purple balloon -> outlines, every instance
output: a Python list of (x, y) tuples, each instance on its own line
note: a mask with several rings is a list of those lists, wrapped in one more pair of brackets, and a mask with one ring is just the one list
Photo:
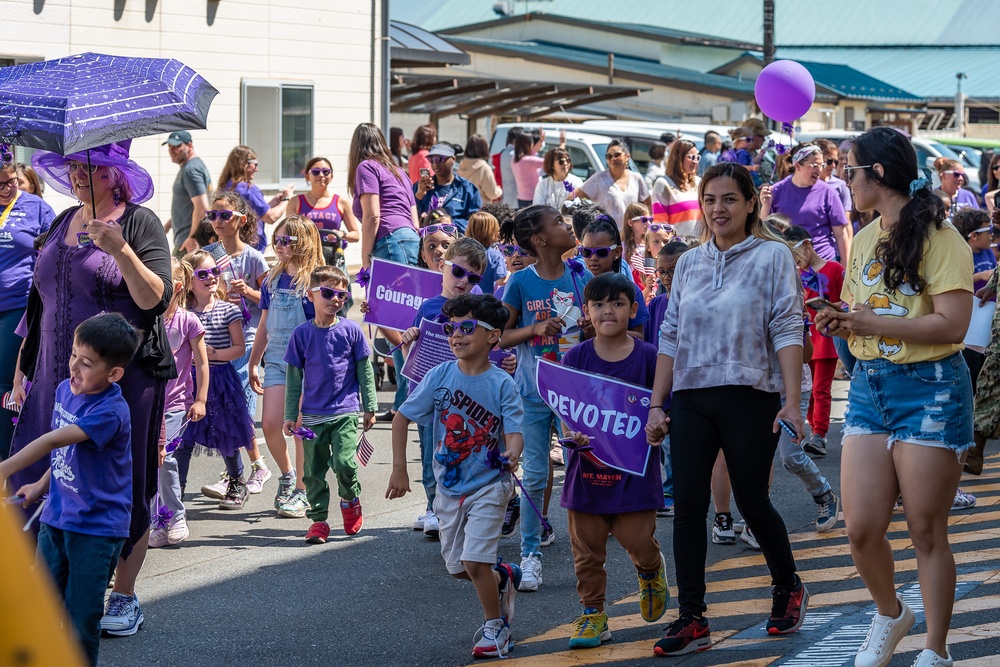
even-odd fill
[(767, 65), (760, 73), (755, 83), (755, 97), (758, 106), (763, 113), (770, 118), (783, 123), (792, 123), (802, 117), (809, 109), (814, 101), (816, 90), (813, 78), (806, 68), (797, 62), (789, 60), (779, 60)]

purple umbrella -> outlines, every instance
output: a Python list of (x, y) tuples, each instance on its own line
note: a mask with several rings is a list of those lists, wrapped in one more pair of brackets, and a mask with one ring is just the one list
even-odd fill
[(0, 68), (0, 142), (43, 149), (66, 155), (117, 141), (178, 130), (205, 128), (208, 109), (218, 91), (193, 70), (176, 60), (115, 56), (93, 53), (83, 53), (54, 60)]

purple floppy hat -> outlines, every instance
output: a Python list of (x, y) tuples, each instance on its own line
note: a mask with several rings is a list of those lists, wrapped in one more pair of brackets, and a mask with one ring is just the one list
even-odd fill
[(40, 150), (35, 152), (31, 159), (32, 165), (46, 183), (58, 192), (72, 198), (78, 198), (72, 190), (68, 162), (77, 162), (87, 165), (88, 159), (92, 165), (99, 166), (115, 167), (123, 173), (132, 192), (131, 203), (140, 204), (150, 199), (154, 192), (153, 180), (148, 172), (128, 157), (131, 140), (125, 140), (64, 156), (52, 152)]

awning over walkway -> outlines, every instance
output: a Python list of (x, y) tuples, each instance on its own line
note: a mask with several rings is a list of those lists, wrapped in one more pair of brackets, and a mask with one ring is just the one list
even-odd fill
[(436, 35), (413, 25), (397, 21), (391, 21), (389, 34), (391, 63), (393, 67), (445, 67), (449, 65), (468, 65), (471, 59), (467, 54)]
[(433, 124), (441, 117), (459, 114), (464, 115), (472, 126), (477, 119), (496, 115), (513, 116), (525, 121), (543, 117), (558, 111), (607, 100), (634, 96), (651, 89), (606, 85), (589, 85), (539, 82), (479, 77), (459, 77), (393, 72), (391, 88), (391, 112), (427, 114)]

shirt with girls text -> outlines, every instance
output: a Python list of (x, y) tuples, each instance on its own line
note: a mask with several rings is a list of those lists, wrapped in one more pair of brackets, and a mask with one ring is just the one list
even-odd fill
[[(895, 289), (889, 289), (884, 282), (884, 267), (876, 252), (879, 241), (890, 233), (882, 230), (881, 218), (877, 218), (859, 232), (851, 245), (849, 271), (841, 295), (851, 308), (856, 304), (865, 304), (878, 315), (905, 318), (914, 318), (934, 313), (932, 296), (957, 290), (973, 293), (972, 252), (968, 244), (950, 223), (944, 223), (939, 230), (931, 224), (917, 271), (927, 284), (919, 293), (906, 282)], [(896, 363), (909, 363), (942, 359), (962, 349), (963, 343), (919, 344), (881, 335), (859, 336), (852, 334), (849, 339), (850, 350), (855, 357), (864, 360), (883, 358)]]
[(513, 274), (508, 281), (503, 296), (503, 302), (520, 312), (516, 327), (521, 328), (555, 317), (562, 317), (565, 325), (558, 336), (535, 336), (517, 346), (518, 363), (514, 378), (524, 399), (539, 401), (536, 382), (537, 359), (542, 358), (556, 362), (574, 345), (581, 340), (581, 332), (577, 322), (582, 316), (582, 299), (585, 286), (594, 276), (585, 268), (577, 275), (568, 265), (564, 265), (563, 275), (555, 280), (545, 280), (538, 275), (535, 264)]
[(114, 383), (98, 394), (73, 394), (68, 379), (60, 383), (56, 391), (51, 426), (53, 430), (74, 425), (83, 430), (88, 439), (52, 451), (50, 456), (51, 478), (48, 500), (42, 513), (41, 522), (61, 530), (99, 537), (124, 538), (129, 535), (132, 489), (131, 425), (129, 409), (118, 385)]

